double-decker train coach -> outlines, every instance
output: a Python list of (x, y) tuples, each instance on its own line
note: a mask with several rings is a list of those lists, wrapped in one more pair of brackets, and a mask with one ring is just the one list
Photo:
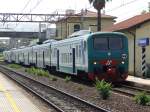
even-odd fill
[(122, 81), (126, 79), (128, 75), (128, 42), (127, 38), (124, 34), (115, 32), (102, 32), (90, 33), (90, 32), (84, 35), (74, 35), (74, 38), (71, 38), (55, 42), (51, 45), (52, 56), (51, 64), (52, 62), (52, 68), (54, 68), (54, 70), (80, 76), (85, 77), (87, 76), (89, 79), (93, 80), (97, 77), (99, 79), (104, 79), (108, 81), (115, 82)]
[(10, 58), (11, 54), (11, 51), (5, 51), (3, 52), (4, 60), (4, 61), (10, 63), (11, 61), (11, 56)]
[(99, 79), (103, 79), (112, 82), (119, 82), (123, 81), (127, 78), (128, 74), (128, 42), (127, 38), (123, 33), (113, 32), (99, 32), (91, 33), (90, 31), (84, 30), (82, 31), (76, 32), (72, 34), (69, 38), (62, 40), (58, 41), (52, 40), (46, 42), (40, 45), (29, 46), (27, 47), (22, 47), (18, 49), (12, 49), (9, 51), (5, 51), (4, 53), (4, 57), (6, 61), (10, 62), (19, 63), (25, 65), (35, 66), (41, 68), (46, 68), (50, 70), (51, 71), (57, 71), (74, 75), (82, 77), (87, 77), (91, 80), (93, 80), (97, 77)]

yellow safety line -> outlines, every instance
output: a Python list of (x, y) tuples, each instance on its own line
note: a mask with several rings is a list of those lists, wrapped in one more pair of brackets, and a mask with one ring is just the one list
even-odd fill
[(14, 112), (21, 112), (19, 108), (18, 108), (16, 103), (11, 94), (12, 93), (10, 93), (4, 89), (4, 87), (0, 82), (0, 91), (3, 91), (7, 99), (11, 105), (12, 109), (13, 107)]

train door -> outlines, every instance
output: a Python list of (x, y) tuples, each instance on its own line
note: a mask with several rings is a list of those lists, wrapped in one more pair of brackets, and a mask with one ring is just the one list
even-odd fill
[(57, 70), (59, 70), (59, 50), (57, 50)]
[(72, 54), (73, 58), (72, 56), (73, 61), (72, 59), (73, 63), (72, 61), (73, 64), (72, 67), (73, 65), (73, 73), (75, 73), (75, 48), (72, 48)]
[(43, 69), (45, 66), (45, 54), (43, 50)]
[(23, 52), (23, 61), (22, 59), (24, 65), (25, 61), (25, 54)]
[(29, 59), (29, 51), (28, 54), (28, 66), (30, 64)]
[(51, 63), (52, 59), (51, 60), (52, 51), (51, 46), (50, 44), (50, 49), (48, 49), (49, 51), (48, 52), (48, 56), (51, 56), (49, 58), (51, 59), (49, 60), (50, 62), (49, 66), (51, 67)]
[(18, 54), (18, 63), (20, 63), (19, 56), (19, 51)]
[(37, 65), (37, 51), (36, 53), (36, 67)]

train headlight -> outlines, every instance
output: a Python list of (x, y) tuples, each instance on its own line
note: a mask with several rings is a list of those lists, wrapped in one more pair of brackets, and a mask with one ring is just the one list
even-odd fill
[(125, 62), (123, 61), (120, 63), (125, 64)]
[(92, 63), (95, 65), (98, 63), (95, 61)]
[(122, 59), (126, 59), (127, 58), (127, 54), (122, 54)]

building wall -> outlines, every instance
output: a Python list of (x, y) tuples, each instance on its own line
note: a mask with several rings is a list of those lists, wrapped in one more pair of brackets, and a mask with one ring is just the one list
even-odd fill
[[(136, 29), (136, 38), (137, 40), (141, 38), (148, 37), (150, 38), (150, 22), (147, 22), (143, 24)], [(141, 54), (142, 51), (141, 46), (140, 48), (137, 44), (136, 47), (136, 59), (137, 65), (136, 63), (136, 68), (137, 72), (136, 70), (137, 75), (141, 76), (142, 73), (141, 68), (141, 64), (142, 58), (141, 60), (142, 56), (142, 52)], [(150, 64), (150, 46), (147, 46), (146, 49), (146, 60), (147, 64)]]
[[(136, 36), (136, 41), (135, 54), (136, 52), (135, 57), (135, 70), (136, 76), (138, 76), (142, 77), (141, 63), (142, 59), (142, 50), (140, 46), (139, 48), (137, 41), (142, 38), (149, 37), (150, 39), (150, 22), (147, 22), (133, 29), (121, 31), (121, 32), (126, 33), (124, 34), (128, 37), (128, 41), (129, 55), (129, 71), (131, 74), (134, 70), (134, 36), (130, 33), (129, 32), (129, 31), (134, 33)], [(147, 64), (150, 64), (150, 46), (147, 46), (146, 49), (146, 60)]]
[[(66, 38), (74, 32), (74, 26), (75, 24), (79, 24), (81, 28), (81, 29), (88, 30), (90, 29), (91, 31), (96, 32), (97, 30), (97, 25), (96, 27), (97, 22), (97, 18), (95, 17), (91, 17), (81, 18), (77, 17), (75, 18), (69, 18), (66, 20), (59, 21), (56, 25), (57, 32), (58, 36), (57, 34), (56, 39), (62, 39)], [(102, 29), (105, 29), (112, 26), (114, 22), (113, 18), (102, 18)]]
[(129, 54), (128, 59), (129, 57), (129, 73), (133, 73), (134, 69), (134, 36), (130, 33), (127, 31), (125, 31), (121, 33), (124, 33), (128, 38), (128, 44)]

